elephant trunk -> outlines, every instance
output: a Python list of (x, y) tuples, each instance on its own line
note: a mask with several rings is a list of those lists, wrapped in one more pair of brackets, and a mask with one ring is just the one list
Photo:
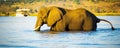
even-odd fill
[(111, 25), (111, 29), (114, 30), (115, 30), (115, 29), (112, 24), (112, 23), (104, 19), (100, 19), (100, 21), (104, 21), (110, 24)]

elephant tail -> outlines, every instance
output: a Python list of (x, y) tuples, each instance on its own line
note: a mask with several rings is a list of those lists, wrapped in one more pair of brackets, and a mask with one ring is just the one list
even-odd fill
[(104, 21), (110, 24), (111, 25), (111, 29), (114, 30), (115, 30), (115, 29), (112, 24), (112, 23), (104, 19), (100, 19), (100, 21)]

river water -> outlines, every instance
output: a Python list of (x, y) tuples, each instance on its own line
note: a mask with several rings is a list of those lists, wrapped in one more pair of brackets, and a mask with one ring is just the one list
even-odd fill
[(97, 30), (98, 31), (90, 31), (88, 32), (80, 31), (60, 32), (54, 32), (48, 30), (50, 29), (49, 26), (48, 28), (46, 24), (42, 26), (41, 30), (42, 30), (41, 32), (33, 31), (33, 28), (35, 24), (36, 18), (37, 17), (0, 17), (0, 48), (2, 47), (7, 48), (120, 48), (120, 16), (96, 16), (99, 18), (105, 19), (111, 22), (115, 28), (117, 30), (112, 31), (109, 24), (105, 22), (101, 22), (96, 25), (98, 25)]

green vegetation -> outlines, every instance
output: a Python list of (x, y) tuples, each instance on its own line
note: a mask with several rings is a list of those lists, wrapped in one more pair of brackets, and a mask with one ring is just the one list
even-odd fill
[(32, 16), (36, 16), (37, 12), (37, 11), (40, 7), (47, 6), (57, 6), (70, 9), (83, 8), (84, 8), (94, 13), (95, 15), (100, 16), (117, 16), (115, 15), (120, 16), (120, 0), (0, 0), (0, 16), (15, 16), (17, 8), (18, 9), (25, 8), (30, 9), (30, 15)]

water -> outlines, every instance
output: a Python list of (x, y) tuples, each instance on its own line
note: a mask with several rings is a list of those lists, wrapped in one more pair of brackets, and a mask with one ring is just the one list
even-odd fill
[(109, 24), (105, 22), (101, 22), (98, 24), (97, 24), (98, 26), (97, 31), (84, 32), (82, 31), (77, 31), (73, 33), (74, 32), (49, 32), (49, 27), (45, 26), (47, 25), (42, 26), (42, 32), (39, 32), (33, 31), (33, 28), (35, 24), (36, 18), (34, 17), (0, 17), (0, 48), (4, 47), (5, 48), (10, 48), (8, 47), (15, 48), (23, 48), (21, 47), (30, 48), (120, 48), (120, 16), (105, 16), (103, 17), (99, 16), (99, 18), (105, 19), (110, 21), (116, 29), (117, 30), (112, 31)]

